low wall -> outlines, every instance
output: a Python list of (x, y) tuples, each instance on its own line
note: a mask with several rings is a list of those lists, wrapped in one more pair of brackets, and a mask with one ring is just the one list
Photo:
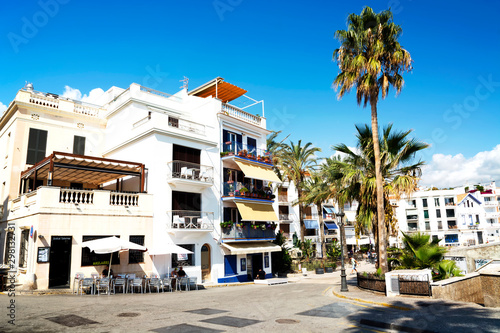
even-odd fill
[(473, 273), (460, 277), (455, 277), (441, 281), (435, 282), (431, 284), (433, 298), (468, 302), (472, 302), (480, 304), (484, 304), (484, 300), (482, 284), (482, 280), (479, 273)]
[(500, 272), (493, 272), (489, 273), (485, 272), (486, 273), (480, 273), (481, 278), (481, 282), (484, 298), (484, 305), (487, 307), (500, 307)]

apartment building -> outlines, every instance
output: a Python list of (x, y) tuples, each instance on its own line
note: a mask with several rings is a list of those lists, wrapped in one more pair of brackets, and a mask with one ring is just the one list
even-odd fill
[[(423, 190), (413, 193), (411, 197), (402, 199), (397, 202), (396, 214), (400, 230), (406, 233), (421, 232), (429, 234), (436, 239), (441, 239), (440, 245), (451, 246), (463, 246), (483, 244), (491, 242), (500, 241), (500, 231), (497, 190), (494, 181), (484, 187), (483, 191), (475, 190), (465, 191), (470, 187), (463, 187), (445, 190)], [(401, 234), (399, 240), (401, 243)]]
[[(112, 87), (102, 95), (97, 105), (91, 105), (52, 94), (38, 92), (30, 85), (20, 90), (0, 121), (0, 144), (6, 154), (2, 174), (2, 193), (3, 205), (1, 245), (4, 263), (8, 262), (11, 239), (15, 240), (19, 284), (34, 283), (40, 289), (70, 286), (75, 272), (100, 272), (110, 258), (91, 253), (81, 245), (83, 241), (114, 235), (146, 246), (149, 251), (145, 253), (130, 252), (117, 254), (112, 259), (114, 272), (145, 274), (153, 272), (167, 274), (174, 267), (182, 265), (188, 274), (208, 283), (251, 280), (260, 268), (271, 275), (270, 252), (281, 250), (272, 244), (279, 219), (273, 208), (274, 200), (273, 183), (280, 182), (272, 170), (272, 157), (266, 151), (266, 119), (243, 110), (229, 103), (245, 95), (246, 90), (217, 78), (191, 91), (184, 89), (172, 95), (134, 84), (125, 89)], [(166, 244), (175, 244), (191, 251), (189, 255), (170, 253)]]

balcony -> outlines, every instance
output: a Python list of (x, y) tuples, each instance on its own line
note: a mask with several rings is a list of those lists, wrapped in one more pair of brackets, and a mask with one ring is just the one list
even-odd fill
[(407, 217), (406, 217), (408, 221), (414, 221), (418, 220), (418, 215), (407, 215)]
[(214, 213), (212, 212), (199, 211), (183, 210), (172, 210), (167, 212), (167, 229), (168, 229), (174, 232), (185, 232), (189, 233), (200, 232), (210, 232), (214, 230), (213, 217)]
[(252, 162), (256, 162), (263, 163), (268, 165), (272, 165), (272, 156), (267, 150), (261, 149), (245, 144), (238, 142), (228, 141), (223, 144), (222, 151), (220, 154), (222, 159), (234, 159), (235, 156), (239, 159), (247, 160)]
[(208, 188), (213, 185), (213, 167), (182, 161), (175, 160), (167, 163), (167, 175), (168, 183), (176, 188), (180, 187), (185, 190), (192, 190)]
[(116, 192), (105, 190), (80, 190), (48, 186), (41, 186), (37, 190), (24, 194), (17, 198), (9, 202), (9, 219), (18, 218), (36, 213), (70, 214), (83, 215), (116, 215), (127, 216), (132, 215), (149, 216), (153, 216), (153, 198), (151, 194), (139, 193)]
[(448, 229), (452, 230), (453, 229), (458, 229), (457, 225), (455, 224), (457, 223), (448, 223)]
[(486, 218), (492, 219), (496, 219), (500, 217), (500, 212), (486, 212), (485, 214)]
[(225, 227), (221, 226), (222, 241), (245, 241), (266, 240), (271, 241), (275, 239), (276, 235), (275, 230), (277, 224), (271, 223), (257, 223), (253, 224), (245, 222), (235, 223)]
[(410, 232), (414, 232), (418, 231), (418, 224), (416, 223), (408, 223), (408, 231)]
[(223, 197), (227, 197), (224, 199), (251, 199), (251, 200), (255, 199), (264, 200), (272, 202), (275, 197), (276, 196), (269, 191), (265, 191), (263, 188), (259, 190), (255, 189), (251, 191), (240, 182), (229, 181), (223, 183)]
[(279, 214), (279, 220), (282, 221), (292, 221), (292, 218), (290, 214)]
[(287, 195), (282, 194), (278, 195), (278, 202), (283, 203), (288, 203), (288, 195)]
[(484, 207), (497, 207), (499, 205), (498, 202), (499, 201), (485, 201), (484, 203)]
[(264, 119), (259, 116), (254, 115), (244, 111), (243, 110), (232, 105), (226, 103), (222, 103), (221, 109), (221, 113), (225, 115), (242, 121), (248, 123), (261, 127), (265, 128), (265, 124)]

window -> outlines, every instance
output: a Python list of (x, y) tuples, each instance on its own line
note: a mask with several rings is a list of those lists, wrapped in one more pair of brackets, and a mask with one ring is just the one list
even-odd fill
[(428, 210), (424, 210), (424, 218), (427, 219), (429, 218), (429, 211)]
[(438, 230), (442, 230), (442, 221), (437, 221)]
[(186, 266), (194, 266), (195, 264), (195, 256), (194, 258), (195, 245), (193, 244), (178, 244), (178, 246), (179, 246), (193, 252), (194, 253), (188, 254), (172, 254), (172, 263), (173, 267)]
[(253, 153), (251, 154), (257, 155), (256, 149), (257, 143), (256, 139), (249, 137), (247, 137), (247, 147), (248, 153)]
[(448, 234), (450, 235), (445, 235), (445, 243), (458, 243), (458, 234)]
[[(90, 251), (89, 247), (82, 247), (82, 261), (81, 266), (90, 266), (105, 265), (109, 265), (110, 258), (110, 254), (96, 254)], [(83, 236), (82, 241), (83, 242), (103, 238), (108, 237), (112, 237), (108, 235), (101, 235), (99, 236)], [(114, 252), (112, 255), (112, 264), (120, 264), (118, 252)], [(115, 236), (119, 238), (121, 236)]]
[(437, 235), (432, 235), (432, 240), (433, 242), (437, 242), (439, 239)]
[(21, 233), (20, 247), (19, 258), (19, 267), (23, 267), (24, 268), (27, 266), (28, 254), (29, 234), (30, 230), (26, 229), (24, 229)]
[(428, 207), (428, 204), (427, 199), (422, 199), (423, 208), (424, 207)]
[[(135, 250), (129, 250), (129, 264), (139, 263), (143, 263), (144, 261), (144, 253), (143, 251)], [(140, 245), (144, 245), (144, 242), (145, 236), (129, 236), (129, 241)]]
[(198, 212), (201, 211), (201, 194), (199, 193), (182, 192), (178, 191), (172, 191), (172, 210), (181, 210), (194, 211)]
[(446, 217), (455, 217), (455, 210), (453, 209), (446, 209)]
[(35, 164), (45, 158), (46, 153), (47, 135), (48, 131), (30, 128), (28, 144), (27, 157), (26, 164)]
[(475, 215), (476, 217), (476, 224), (480, 224), (479, 215)]
[(434, 198), (434, 202), (436, 207), (439, 207), (440, 205), (440, 203), (439, 198)]
[(431, 222), (427, 221), (425, 223), (425, 230), (429, 231), (430, 229), (430, 223)]
[(172, 159), (177, 161), (192, 162), (190, 163), (200, 164), (200, 158), (201, 150), (193, 148), (174, 144), (173, 147), (173, 154)]
[(179, 126), (179, 120), (176, 118), (169, 116), (168, 119), (168, 124), (170, 127), (174, 127), (178, 128)]
[(441, 211), (442, 210), (438, 209), (436, 211), (436, 216), (437, 218), (441, 218)]
[(453, 206), (455, 205), (454, 200), (454, 198), (445, 198), (445, 206)]
[(80, 155), (85, 155), (85, 137), (77, 136), (75, 134), (74, 139), (73, 150), (73, 154)]

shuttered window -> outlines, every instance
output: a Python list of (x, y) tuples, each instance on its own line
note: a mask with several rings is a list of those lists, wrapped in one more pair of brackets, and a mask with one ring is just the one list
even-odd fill
[(77, 136), (75, 134), (74, 139), (73, 150), (73, 154), (80, 155), (85, 155), (85, 137)]
[(27, 164), (35, 164), (45, 158), (46, 154), (47, 135), (48, 131), (30, 128), (28, 144), (27, 157)]

